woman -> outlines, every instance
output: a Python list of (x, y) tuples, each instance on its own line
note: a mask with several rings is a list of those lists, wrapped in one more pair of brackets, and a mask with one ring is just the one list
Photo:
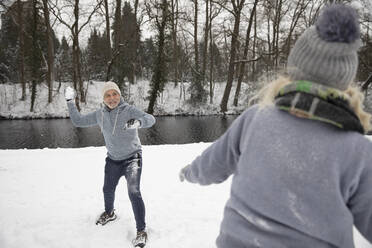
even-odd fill
[(362, 94), (350, 84), (355, 77), (358, 65), (357, 50), (360, 45), (360, 32), (356, 13), (352, 8), (341, 5), (329, 5), (322, 12), (315, 25), (307, 29), (299, 38), (290, 53), (287, 66), (288, 77), (281, 77), (263, 89), (258, 95), (260, 103), (246, 110), (218, 140), (208, 148), (188, 166), (181, 170), (179, 179), (203, 185), (222, 182), (233, 174), (230, 198), (226, 204), (219, 235), (216, 242), (218, 248), (276, 247), (313, 247), (321, 248), (328, 247), (354, 247), (352, 230), (354, 224), (366, 239), (372, 242), (372, 143), (362, 135), (370, 129), (370, 115), (362, 110)]

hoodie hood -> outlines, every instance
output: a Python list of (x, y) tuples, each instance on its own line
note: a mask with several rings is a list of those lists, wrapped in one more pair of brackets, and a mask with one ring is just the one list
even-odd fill
[(120, 97), (120, 101), (118, 105), (118, 106), (113, 109), (111, 109), (104, 103), (103, 102), (104, 106), (101, 110), (101, 125), (103, 130), (104, 120), (104, 112), (107, 112), (116, 111), (114, 124), (113, 128), (112, 135), (114, 135), (117, 123), (117, 119), (118, 119), (119, 112), (121, 112), (129, 105), (127, 102), (126, 103), (122, 97)]

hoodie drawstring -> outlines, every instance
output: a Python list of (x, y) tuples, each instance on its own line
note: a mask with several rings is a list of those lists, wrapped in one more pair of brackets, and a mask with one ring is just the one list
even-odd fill
[[(123, 98), (121, 98), (120, 101), (119, 105), (116, 107), (117, 110), (115, 120), (113, 129), (112, 134), (113, 135), (114, 135), (117, 123), (117, 121), (120, 109), (119, 106), (120, 105), (124, 106), (129, 105), (124, 102)], [(102, 118), (101, 123), (102, 128), (101, 130), (103, 134), (104, 115), (104, 109), (107, 108), (108, 108), (105, 104), (104, 102), (102, 107), (101, 108), (101, 114)]]
[(119, 111), (119, 109), (117, 109), (117, 111), (114, 124), (113, 131), (112, 130), (112, 135), (114, 135), (115, 130), (117, 122), (118, 115)]
[(103, 108), (101, 108), (101, 114), (102, 118), (101, 125), (102, 123), (101, 128), (102, 126), (101, 130), (102, 134), (103, 132), (103, 123), (104, 117)]

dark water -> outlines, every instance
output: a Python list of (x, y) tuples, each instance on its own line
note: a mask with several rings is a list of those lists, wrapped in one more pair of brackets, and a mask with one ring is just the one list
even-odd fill
[[(0, 120), (0, 149), (20, 149), (25, 148), (29, 149), (48, 148), (54, 148), (58, 147), (65, 148), (72, 148), (92, 146), (103, 146), (104, 142), (103, 137), (98, 127), (82, 128), (78, 128), (74, 127), (69, 119), (49, 119), (45, 120)], [(146, 129), (140, 129), (139, 134), (142, 144), (146, 145), (169, 144), (180, 144), (200, 142), (211, 142), (215, 140), (223, 134), (237, 116), (206, 116), (198, 117), (195, 116), (191, 117), (156, 117), (157, 122), (153, 127)]]

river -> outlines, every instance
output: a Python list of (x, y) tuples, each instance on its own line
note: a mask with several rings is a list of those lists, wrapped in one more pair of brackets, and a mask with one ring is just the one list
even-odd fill
[[(74, 127), (69, 119), (35, 119), (33, 120), (0, 120), (0, 149), (23, 149), (58, 148), (76, 148), (92, 146), (103, 146), (104, 142), (103, 137), (100, 131), (99, 127), (79, 128)], [(153, 127), (139, 130), (139, 136), (143, 145), (173, 144), (181, 144), (203, 142), (212, 142), (222, 135), (230, 125), (237, 117), (237, 115), (230, 115), (226, 116), (186, 116), (156, 117), (156, 123)]]

